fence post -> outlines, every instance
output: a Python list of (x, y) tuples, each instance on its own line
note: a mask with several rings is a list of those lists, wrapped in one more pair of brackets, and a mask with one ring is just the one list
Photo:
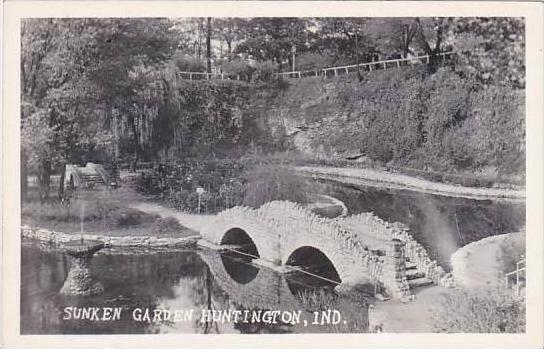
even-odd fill
[(337, 76), (338, 76), (338, 73), (336, 68), (334, 68), (334, 75)]
[(397, 61), (396, 64), (397, 62), (397, 67), (400, 67), (400, 62), (398, 59)]
[(298, 74), (298, 78), (301, 78), (301, 73), (299, 70)]
[(192, 80), (192, 73), (189, 73), (189, 80)]
[(348, 74), (349, 73), (348, 68), (347, 66), (345, 69), (346, 74)]

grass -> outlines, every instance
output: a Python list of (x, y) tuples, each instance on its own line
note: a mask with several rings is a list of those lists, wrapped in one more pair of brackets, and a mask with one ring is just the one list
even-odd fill
[(443, 296), (445, 301), (441, 302), (440, 309), (435, 313), (437, 326), (441, 332), (456, 333), (520, 333), (525, 332), (525, 299), (521, 299), (514, 297), (502, 287), (495, 290), (491, 290), (485, 294), (480, 294), (469, 291), (461, 291)]
[(23, 224), (65, 233), (80, 233), (83, 225), (83, 232), (101, 234), (112, 236), (146, 236), (181, 237), (193, 234), (190, 230), (182, 226), (173, 218), (161, 218), (155, 214), (151, 214), (129, 207), (131, 202), (141, 201), (143, 198), (136, 195), (128, 189), (121, 189), (109, 193), (97, 191), (82, 191), (73, 196), (68, 203), (62, 203), (57, 200), (42, 203), (35, 201), (23, 202), (21, 209), (21, 219)]

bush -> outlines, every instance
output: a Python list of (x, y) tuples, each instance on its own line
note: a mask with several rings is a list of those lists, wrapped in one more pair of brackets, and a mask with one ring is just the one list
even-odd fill
[(525, 233), (522, 233), (509, 236), (501, 242), (497, 256), (497, 260), (499, 264), (500, 269), (503, 273), (507, 273), (515, 270), (517, 262), (525, 258), (526, 248), (526, 238)]
[(166, 217), (164, 218), (158, 218), (154, 223), (151, 231), (153, 235), (172, 235), (179, 234), (184, 228), (175, 217)]
[(222, 64), (222, 72), (231, 76), (236, 77), (238, 74), (242, 80), (251, 80), (249, 79), (254, 69), (249, 64), (243, 61), (237, 60), (227, 61)]
[(272, 81), (274, 77), (273, 73), (277, 72), (278, 68), (278, 64), (272, 61), (265, 61), (261, 62), (256, 62), (254, 65), (255, 72), (254, 75), (254, 81), (259, 82), (257, 81), (267, 82)]
[(243, 203), (248, 206), (256, 208), (265, 203), (276, 200), (286, 200), (299, 203), (307, 203), (306, 190), (306, 186), (304, 180), (293, 171), (285, 167), (281, 167), (270, 165), (264, 165), (246, 173), (247, 183), (247, 188)]
[(178, 56), (174, 58), (174, 63), (177, 68), (181, 71), (194, 72), (206, 72), (206, 62), (190, 56), (185, 55), (183, 56)]
[(325, 54), (321, 54), (309, 52), (306, 52), (301, 54), (296, 57), (296, 70), (304, 71), (305, 70), (311, 70), (328, 67), (332, 66), (335, 60), (330, 56)]
[(453, 293), (444, 296), (444, 301), (439, 303), (440, 309), (437, 309), (436, 316), (437, 325), (441, 332), (460, 333), (521, 333), (525, 332), (525, 300), (514, 297), (506, 289), (501, 288), (482, 295), (466, 291), (460, 291)]

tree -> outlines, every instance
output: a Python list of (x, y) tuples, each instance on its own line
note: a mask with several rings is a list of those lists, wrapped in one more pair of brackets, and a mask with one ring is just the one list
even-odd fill
[(487, 85), (489, 84), (510, 85), (519, 88), (525, 88), (525, 64), (524, 60), (525, 44), (525, 26), (524, 19), (512, 17), (488, 18), (461, 17), (452, 19), (448, 33), (450, 42), (455, 47), (459, 63), (455, 67), (460, 73), (468, 78), (473, 78)]
[(275, 61), (278, 65), (281, 72), (283, 64), (286, 59), (291, 63), (291, 48), (295, 45), (297, 52), (303, 52), (307, 50), (306, 23), (306, 19), (294, 18), (252, 18), (245, 23), (243, 39), (236, 48), (236, 52), (245, 54), (255, 59), (263, 61), (270, 60)]
[(415, 21), (417, 27), (416, 38), (418, 46), (429, 56), (429, 62), (428, 66), (431, 73), (435, 72), (437, 70), (439, 61), (439, 53), (441, 52), (447, 31), (448, 19), (444, 17), (426, 17), (422, 19), (416, 16)]
[(212, 54), (211, 49), (211, 39), (212, 33), (211, 18), (207, 16), (206, 24), (207, 22), (206, 31), (206, 48), (207, 68), (207, 72), (211, 74), (211, 58)]
[[(21, 60), (22, 102), (25, 106), (22, 110), (22, 132), (28, 135), (22, 145), (23, 159), (30, 161), (21, 167), (39, 174), (40, 195), (46, 199), (49, 194), (49, 179), (52, 171), (63, 172), (65, 162), (82, 162), (111, 147), (112, 139), (110, 128), (113, 110), (134, 111), (133, 105), (129, 106), (140, 92), (128, 74), (137, 64), (158, 65), (169, 57), (175, 47), (169, 34), (170, 22), (163, 19), (27, 19), (22, 23), (22, 55)], [(127, 118), (134, 121), (134, 115), (129, 112)], [(42, 141), (46, 135), (49, 141)], [(61, 180), (60, 193), (63, 189)]]

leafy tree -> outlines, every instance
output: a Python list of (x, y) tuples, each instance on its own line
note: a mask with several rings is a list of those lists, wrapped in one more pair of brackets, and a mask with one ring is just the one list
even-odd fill
[(297, 52), (304, 52), (307, 48), (306, 44), (307, 42), (306, 20), (298, 18), (277, 18), (253, 18), (248, 20), (245, 24), (243, 40), (237, 45), (236, 52), (245, 54), (255, 59), (262, 61), (271, 60), (277, 63), (281, 72), (283, 66), (283, 62), (287, 59), (291, 65), (291, 48), (296, 46)]
[(488, 17), (484, 18), (463, 17), (451, 19), (451, 25), (448, 32), (451, 42), (458, 54), (458, 60), (457, 69), (464, 77), (476, 79), (485, 84), (492, 84), (511, 85), (518, 88), (525, 88), (525, 64), (524, 60), (525, 44), (525, 24), (523, 18), (508, 17), (492, 18)]

